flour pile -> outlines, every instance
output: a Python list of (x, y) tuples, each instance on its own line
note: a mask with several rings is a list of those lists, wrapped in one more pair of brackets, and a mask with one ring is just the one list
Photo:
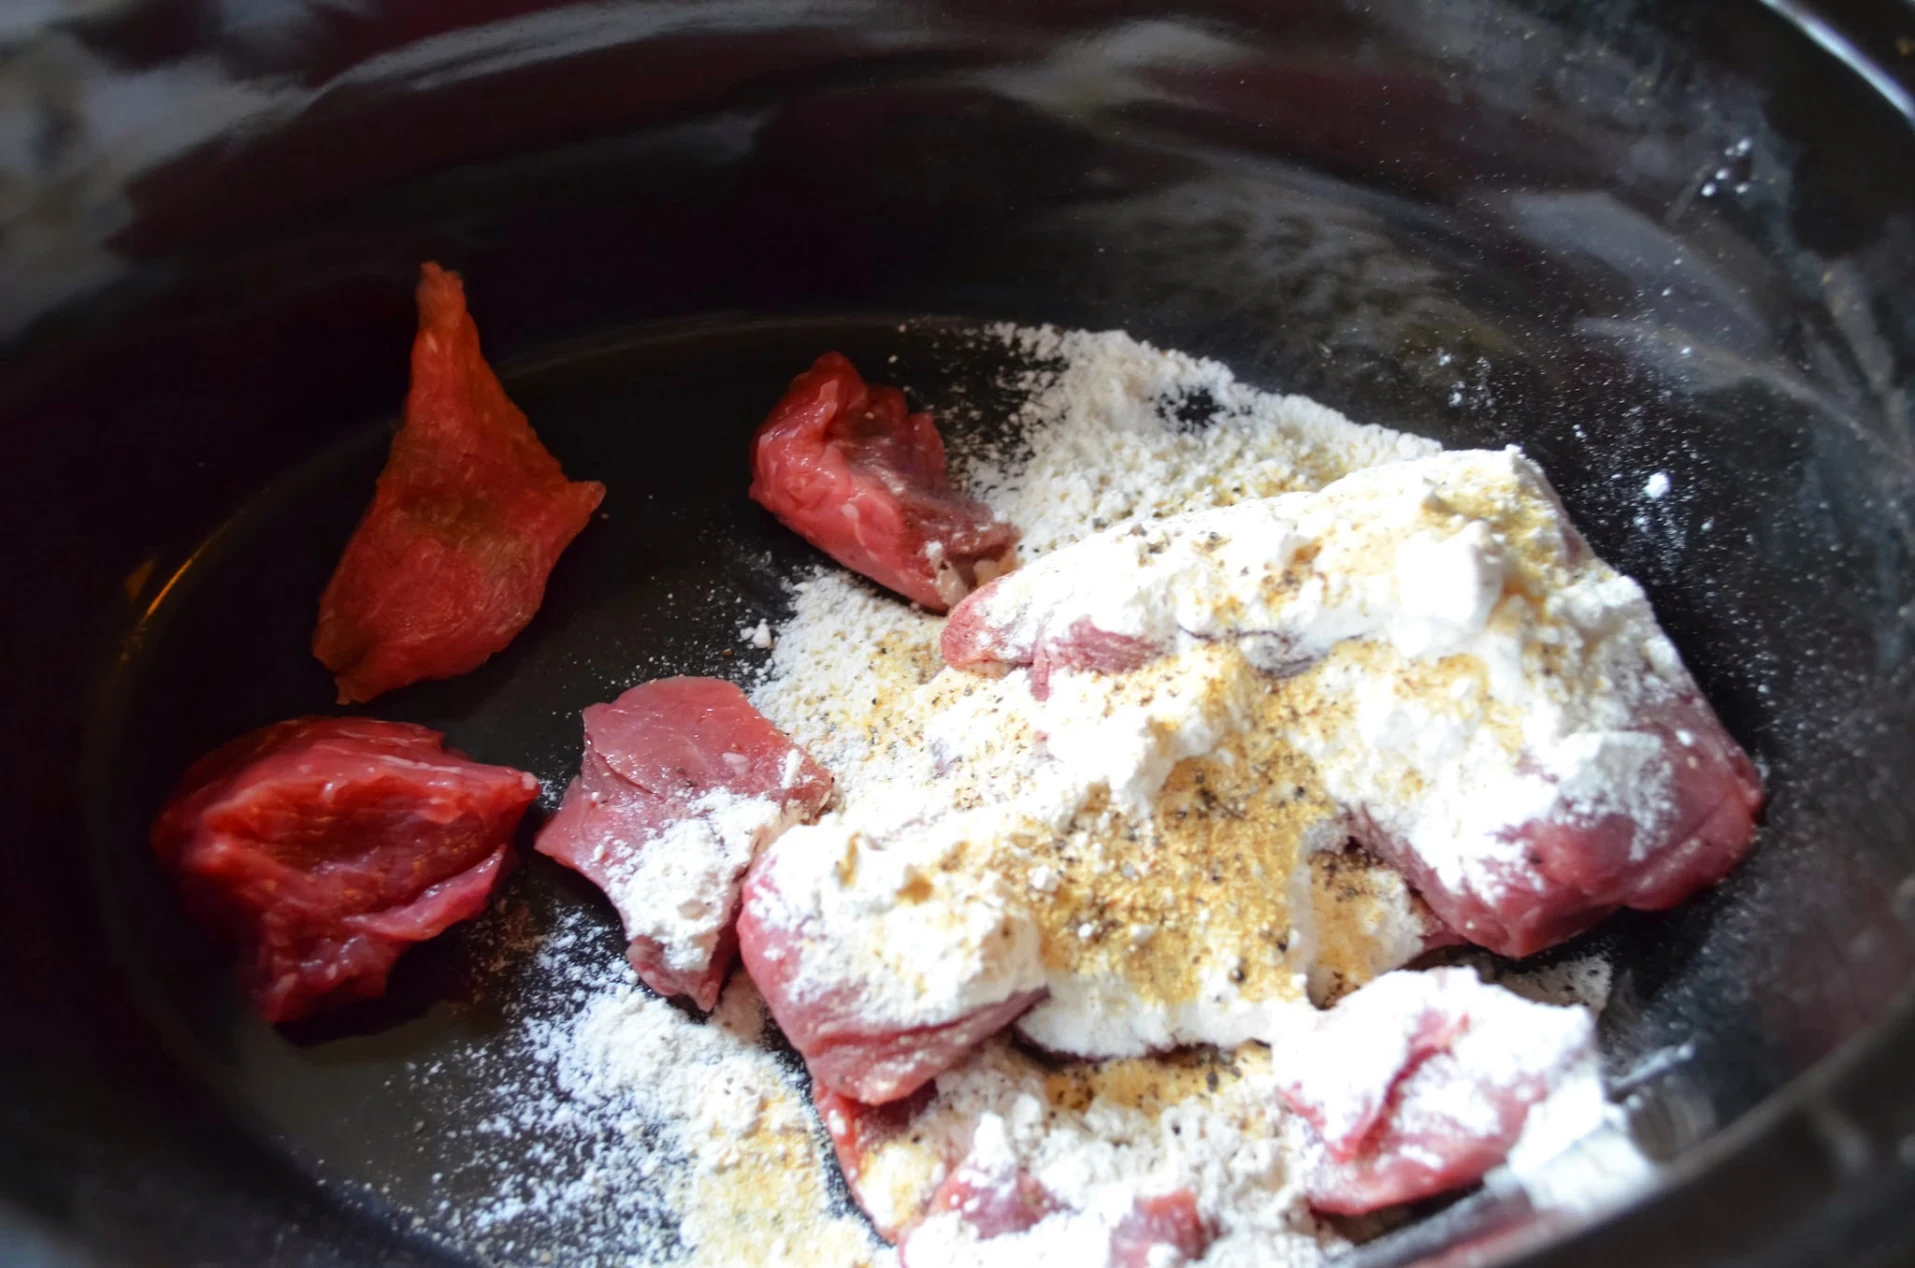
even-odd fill
[[(891, 1266), (896, 1260), (844, 1194), (801, 1067), (773, 1030), (754, 984), (736, 972), (711, 1016), (702, 1019), (648, 993), (616, 962), (580, 980), (527, 1025), (528, 1065), (501, 1082), (510, 1099), (495, 1125), (500, 1148), (534, 1125), (577, 1141), (571, 1154), (526, 1158), (518, 1186), (476, 1209), (438, 1211), (503, 1262)], [(1013, 1168), (1036, 1175), (1069, 1212), (981, 1249), (971, 1228), (948, 1213), (929, 1218), (910, 1244), (913, 1265), (1083, 1261), (1084, 1236), (1110, 1238), (1143, 1193), (1194, 1192), (1216, 1237), (1202, 1262), (1312, 1268), (1350, 1245), (1339, 1227), (1312, 1214), (1299, 1168), (1308, 1148), (1302, 1120), (1284, 1110), (1269, 1050), (1224, 1027), (1212, 1047), (1144, 1057), (1130, 1040), (1107, 1047), (1117, 1059), (1060, 1064), (1035, 1058), (1002, 1036), (936, 1080), (936, 1096), (901, 1137), (867, 1142), (855, 1188), (881, 1229), (913, 1218), (959, 1156), (967, 1168)], [(1124, 335), (998, 327), (975, 335), (973, 354), (1003, 361), (1021, 406), (1007, 425), (952, 443), (955, 481), (1021, 530), (1025, 566), (1097, 532), (1324, 486), (1367, 467), (1436, 455), (1433, 442), (1352, 421), (1311, 401), (1247, 388), (1219, 364), (1149, 347)], [(944, 666), (937, 644), (944, 622), (836, 568), (794, 580), (786, 620), (745, 621), (740, 641), (769, 653), (748, 684), (753, 704), (835, 776), (840, 804), (856, 803), (925, 755), (910, 749), (926, 687)], [(1412, 900), (1394, 873), (1347, 864), (1315, 879), (1346, 894), (1362, 890), (1384, 941), (1422, 936)], [(1608, 977), (1601, 965), (1555, 970), (1553, 979), (1520, 993), (1600, 1008)], [(524, 1244), (512, 1235), (531, 1211), (543, 1229), (577, 1232), (572, 1245)], [(1172, 936), (1140, 917), (1112, 935), (1119, 951)], [(1334, 947), (1320, 954), (1360, 982), (1391, 966), (1336, 961)], [(1069, 881), (1037, 866), (1016, 879), (1039, 889)], [(1580, 1126), (1601, 1092), (1584, 1086)], [(1333, 981), (1310, 980), (1313, 995), (1337, 994)], [(1182, 1262), (1162, 1246), (1145, 1263)], [(546, 955), (576, 932), (560, 929)]]

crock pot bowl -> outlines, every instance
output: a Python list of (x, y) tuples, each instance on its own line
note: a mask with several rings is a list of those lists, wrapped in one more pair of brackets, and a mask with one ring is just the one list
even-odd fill
[[(1574, 3), (1569, 0), (1194, 0), (1174, 6), (1081, 0), (577, 5), (86, 0), (0, 15), (0, 568), (4, 568), (5, 882), (1, 885), (0, 1254), (13, 1262), (384, 1264), (514, 1260), (387, 1201), (409, 1132), (377, 1089), (434, 1043), (434, 995), (462, 970), (425, 950), (394, 1028), (281, 1038), (247, 1017), (147, 857), (142, 825), (193, 750), (241, 728), (330, 703), (301, 642), (317, 583), (353, 522), (403, 384), (413, 271), (427, 257), (466, 271), (489, 351), (540, 423), (649, 470), (613, 493), (696, 517), (741, 500), (740, 442), (781, 381), (830, 339), (877, 349), (977, 320), (1109, 328), (1226, 361), (1246, 380), (1455, 444), (1522, 444), (1549, 472), (1601, 554), (1640, 580), (1725, 722), (1761, 762), (1773, 797), (1758, 848), (1721, 889), (1665, 916), (1620, 918), (1593, 937), (1618, 967), (1603, 1034), (1609, 1078), (1665, 1176), (1630, 1206), (1597, 1219), (1543, 1219), (1481, 1194), (1360, 1249), (1351, 1263), (1461, 1262), (1510, 1254), (1534, 1265), (1891, 1264), (1915, 1254), (1915, 663), (1915, 150), (1910, 91), (1915, 19), (1902, 3)], [(474, 683), (432, 685), (403, 707), (564, 772), (571, 714), (605, 679), (538, 668), (528, 654)], [(753, 586), (729, 528), (702, 546), (658, 523), (616, 539), (665, 576), (711, 571)], [(695, 662), (711, 648), (638, 595), (621, 617), (649, 654)], [(556, 694), (523, 734), (482, 703), (499, 684)], [(576, 582), (555, 578), (552, 622), (590, 606)]]

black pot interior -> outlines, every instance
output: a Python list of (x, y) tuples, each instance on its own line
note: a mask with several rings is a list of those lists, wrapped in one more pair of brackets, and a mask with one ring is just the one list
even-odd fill
[[(1186, 4), (669, 5), (299, 6), (247, 23), (194, 2), (104, 7), (0, 45), (0, 80), (32, 141), (0, 220), (0, 407), (11, 454), (0, 483), (7, 588), (5, 768), (15, 807), (0, 928), (6, 975), (4, 1250), (155, 1263), (507, 1262), (617, 1250), (622, 1221), (664, 1218), (641, 1191), (592, 1227), (518, 1226), (483, 1237), (443, 1215), (515, 1163), (472, 1129), (509, 1100), (518, 1024), (552, 1005), (551, 963), (519, 951), (570, 912), (589, 922), (570, 962), (584, 969), (617, 959), (613, 917), (584, 886), (530, 855), (493, 915), (406, 958), (389, 999), (279, 1035), (249, 1017), (147, 857), (143, 825), (189, 758), (243, 728), (330, 707), (330, 682), (305, 650), (317, 594), (362, 505), (404, 386), (413, 271), (427, 257), (464, 271), (489, 354), (568, 471), (609, 484), (605, 514), (562, 561), (534, 627), (476, 674), (395, 694), (372, 711), (445, 729), (457, 747), (562, 782), (577, 760), (576, 710), (657, 673), (738, 673), (753, 661), (737, 630), (783, 610), (779, 578), (814, 557), (743, 499), (742, 443), (789, 376), (827, 347), (885, 365), (928, 407), (990, 396), (1005, 359), (972, 332), (997, 319), (1112, 329), (1227, 361), (1242, 378), (1457, 445), (1525, 445), (1606, 559), (1638, 578), (1728, 726), (1761, 761), (1773, 797), (1758, 850), (1721, 890), (1668, 915), (1619, 918), (1591, 937), (1619, 966), (1604, 1042), (1612, 1076), (1634, 1087), (1643, 1144), (1677, 1162), (1666, 1187), (1637, 1209), (1534, 1253), (1545, 1263), (1894, 1263), (1915, 1234), (1899, 1209), (1915, 1130), (1915, 1039), (1899, 1007), (1915, 974), (1915, 692), (1909, 654), (1915, 605), (1915, 140), (1891, 59), (1897, 4), (1851, 11), (1451, 0)], [(455, 1077), (416, 1073), (457, 1054)]]

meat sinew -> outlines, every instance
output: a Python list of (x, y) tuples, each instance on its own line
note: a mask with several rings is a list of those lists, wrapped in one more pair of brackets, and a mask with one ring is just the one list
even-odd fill
[(1474, 1181), (1507, 1157), (1537, 1107), (1552, 1101), (1553, 1129), (1568, 1138), (1597, 1126), (1604, 1112), (1591, 1017), (1585, 1010), (1534, 1003), (1479, 980), (1471, 969), (1444, 968), (1388, 974), (1364, 987), (1318, 1018), (1316, 1028), (1272, 1049), (1272, 1060), (1284, 1101), (1312, 1125), (1320, 1152), (1307, 1163), (1305, 1183), (1311, 1205), (1333, 1213), (1360, 1213), (1436, 1194)]
[(480, 912), (500, 873), (514, 829), (540, 789), (536, 779), (525, 772), (477, 763), (444, 747), (441, 734), (415, 725), (360, 719), (305, 718), (276, 724), (238, 738), (195, 763), (153, 825), (152, 844), (162, 863), (176, 875), (189, 907), (240, 949), (240, 980), (267, 1022), (291, 1021), (332, 1004), (383, 994), (390, 968), (404, 949)]
[(403, 421), (374, 494), (321, 599), (313, 653), (335, 675), (341, 703), (362, 702), (411, 682), (466, 673), (506, 646), (527, 625), (542, 601), (548, 576), (559, 555), (586, 524), (605, 493), (600, 483), (568, 481), (484, 360), (458, 275), (426, 263), (418, 287), (419, 329), (412, 351), (411, 382)]
[(649, 682), (584, 711), (585, 750), (580, 774), (568, 788), (559, 811), (541, 832), (535, 848), (590, 878), (614, 902), (630, 940), (629, 957), (640, 978), (663, 995), (688, 995), (700, 1008), (713, 1008), (733, 959), (741, 878), (757, 850), (794, 822), (814, 816), (831, 794), (831, 777), (758, 712), (735, 685), (717, 679), (682, 677)]
[(1274, 497), (1101, 534), (1000, 579), (958, 604), (942, 638), (951, 665), (993, 671), (1029, 665), (1033, 694), (1047, 695), (1057, 674), (1122, 674), (1188, 647), (1232, 641), (1275, 681), (1295, 680), (1323, 704), (1297, 738), (1361, 841), (1402, 868), (1442, 919), (1470, 942), (1522, 957), (1587, 929), (1616, 908), (1666, 909), (1725, 876), (1748, 850), (1763, 795), (1754, 767), (1709, 709), (1636, 585), (1597, 560), (1568, 522), (1541, 472), (1516, 452), (1455, 452), (1358, 471), (1315, 494)]
[(934, 611), (943, 611), (977, 586), (1011, 567), (1017, 535), (1013, 527), (995, 519), (988, 507), (951, 489), (941, 437), (928, 413), (909, 413), (902, 392), (889, 386), (869, 387), (845, 356), (829, 352), (796, 379), (753, 438), (751, 496), (800, 535), (848, 567)]

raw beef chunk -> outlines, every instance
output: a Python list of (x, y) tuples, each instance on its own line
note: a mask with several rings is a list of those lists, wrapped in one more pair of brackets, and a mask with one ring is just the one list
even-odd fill
[(1060, 631), (1046, 630), (1020, 644), (1008, 628), (994, 624), (993, 603), (1001, 582), (994, 581), (957, 604), (941, 637), (941, 654), (953, 667), (989, 672), (1004, 666), (1030, 665), (1033, 696), (1041, 700), (1048, 699), (1051, 675), (1059, 671), (1084, 671), (1119, 674), (1144, 667), (1167, 650), (1147, 639), (1102, 631), (1086, 616), (1075, 617)]
[[(928, 1188), (921, 1193), (919, 1202), (899, 1211), (868, 1196), (864, 1183), (865, 1166), (878, 1158), (881, 1150), (912, 1131), (917, 1116), (931, 1103), (937, 1091), (933, 1084), (925, 1084), (908, 1097), (878, 1105), (869, 1105), (833, 1091), (821, 1083), (814, 1083), (813, 1100), (848, 1186), (882, 1238), (895, 1244), (912, 1222), (921, 1217), (931, 1194)], [(940, 1162), (948, 1167), (948, 1158)]]
[(340, 703), (362, 702), (414, 681), (465, 674), (505, 647), (529, 622), (542, 601), (547, 577), (562, 551), (586, 524), (605, 493), (603, 484), (568, 481), (481, 356), (477, 327), (467, 313), (460, 278), (427, 262), (418, 287), (419, 331), (412, 351), (412, 379), (404, 416), (376, 490), (321, 599), (313, 653), (336, 677)]
[(901, 1023), (890, 1018), (861, 991), (834, 983), (822, 990), (809, 989), (807, 957), (830, 951), (808, 939), (801, 924), (792, 924), (768, 871), (757, 867), (748, 875), (737, 930), (744, 964), (782, 1031), (803, 1057), (816, 1083), (852, 1099), (874, 1105), (906, 1098), (1044, 997), (1043, 989), (1019, 990), (1006, 997), (982, 1000), (952, 1016), (924, 1024)]
[(1313, 729), (1296, 736), (1361, 842), (1401, 868), (1444, 922), (1468, 940), (1509, 956), (1526, 956), (1589, 928), (1618, 908), (1665, 909), (1725, 877), (1750, 847), (1763, 794), (1755, 768), (1709, 708), (1635, 583), (1609, 569), (1574, 531), (1542, 473), (1518, 452), (1454, 452), (1362, 470), (1311, 494), (1282, 495), (1110, 530), (1051, 554), (974, 592), (954, 609), (941, 640), (950, 665), (995, 674), (1028, 665), (1032, 695), (1045, 699), (1056, 673), (1124, 673), (1196, 646), (1232, 641), (1283, 690), (1306, 690), (1322, 700)]
[(267, 1022), (292, 1021), (331, 1004), (383, 994), (389, 969), (402, 951), (481, 911), (501, 869), (514, 828), (540, 790), (536, 778), (520, 771), (477, 763), (443, 747), (441, 734), (415, 725), (359, 719), (306, 718), (276, 724), (235, 740), (195, 763), (153, 826), (152, 843), (163, 864), (176, 874), (189, 906), (238, 946), (241, 981)]
[(1013, 1165), (979, 1165), (969, 1157), (952, 1170), (932, 1194), (927, 1215), (954, 1212), (969, 1226), (979, 1241), (1027, 1231), (1060, 1208), (1054, 1197), (1023, 1168)]
[(1668, 793), (1654, 820), (1615, 811), (1586, 817), (1567, 812), (1538, 816), (1510, 830), (1508, 840), (1521, 849), (1525, 866), (1504, 869), (1494, 882), (1456, 877), (1416, 848), (1409, 838), (1364, 815), (1357, 816), (1355, 830), (1365, 843), (1397, 865), (1447, 925), (1471, 942), (1515, 958), (1532, 954), (1588, 930), (1619, 907), (1648, 911), (1666, 910), (1724, 879), (1745, 856), (1753, 840), (1764, 795), (1756, 769), (1700, 696), (1690, 691), (1644, 706), (1627, 737), (1648, 747), (1666, 774)]
[(1310, 1122), (1321, 1147), (1304, 1180), (1312, 1206), (1333, 1213), (1360, 1213), (1435, 1194), (1473, 1182), (1510, 1154), (1535, 1109), (1553, 1098), (1559, 1127), (1571, 1121), (1587, 1131), (1599, 1122), (1603, 1106), (1591, 1016), (1584, 1010), (1533, 1003), (1480, 980), (1467, 968), (1390, 973), (1356, 992), (1319, 1017), (1314, 1031), (1272, 1050), (1284, 1102)]
[(1203, 1257), (1212, 1239), (1211, 1230), (1201, 1216), (1193, 1193), (1180, 1189), (1163, 1195), (1140, 1199), (1113, 1232), (1110, 1251), (1112, 1268), (1158, 1268), (1162, 1263), (1195, 1262)]
[(940, 788), (923, 789), (925, 820), (892, 832), (874, 825), (849, 826), (840, 814), (791, 831), (759, 856), (747, 877), (738, 926), (743, 962), (779, 1025), (821, 1085), (873, 1104), (904, 1098), (1044, 996), (1037, 930), (1015, 898), (1013, 881), (993, 869), (950, 868), (928, 876), (951, 852), (939, 847), (986, 829), (964, 816), (935, 817)]
[(612, 899), (630, 939), (629, 958), (642, 979), (663, 995), (686, 995), (705, 1010), (714, 1006), (737, 947), (734, 927), (741, 879), (758, 848), (793, 822), (814, 816), (831, 794), (831, 777), (755, 710), (736, 686), (713, 678), (672, 678), (647, 683), (584, 711), (585, 751), (580, 776), (569, 786), (560, 809), (538, 838), (536, 848), (590, 878)]
[(846, 357), (828, 352), (794, 382), (753, 439), (751, 496), (796, 532), (846, 566), (932, 610), (940, 612), (1012, 564), (1017, 533), (981, 503), (951, 490), (942, 441), (928, 413), (908, 414), (903, 394), (892, 387), (868, 387)]
[[(884, 1238), (900, 1247), (900, 1261), (909, 1268), (943, 1268), (1025, 1261), (1035, 1250), (1068, 1248), (1072, 1262), (1109, 1268), (1156, 1268), (1200, 1259), (1216, 1235), (1188, 1188), (1152, 1191), (1123, 1199), (1129, 1207), (1099, 1215), (1071, 1209), (1004, 1150), (996, 1116), (959, 1124), (928, 1085), (908, 1099), (879, 1106), (866, 1105), (819, 1088), (816, 1104), (852, 1193)], [(1000, 1239), (1034, 1231), (1042, 1241), (1007, 1257)]]

